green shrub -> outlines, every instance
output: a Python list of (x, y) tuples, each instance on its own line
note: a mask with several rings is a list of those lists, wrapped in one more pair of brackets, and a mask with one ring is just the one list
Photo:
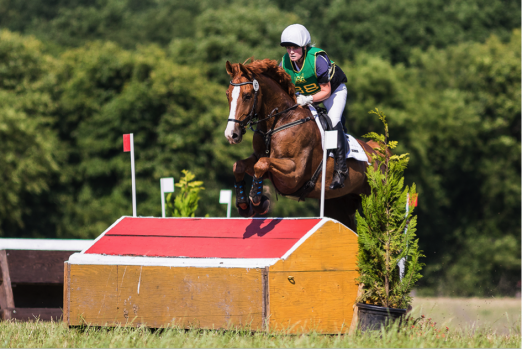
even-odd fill
[(169, 193), (167, 196), (167, 207), (171, 216), (176, 217), (194, 217), (197, 209), (200, 197), (199, 195), (200, 191), (205, 189), (202, 181), (194, 181), (195, 175), (191, 172), (187, 170), (182, 170), (183, 176), (178, 184), (174, 185), (182, 190), (180, 192), (173, 200), (173, 193)]
[[(407, 201), (416, 194), (415, 185), (404, 187), (404, 178), (403, 174), (409, 161), (408, 154), (391, 155), (390, 150), (397, 146), (397, 141), (389, 141), (388, 127), (385, 114), (377, 109), (369, 113), (377, 115), (384, 125), (386, 135), (381, 135), (371, 132), (364, 136), (373, 140), (379, 144), (376, 155), (372, 156), (372, 163), (377, 163), (377, 167), (369, 166), (367, 170), (367, 175), (371, 190), (371, 194), (362, 198), (362, 206), (364, 217), (357, 212), (356, 216), (358, 225), (359, 240), (358, 266), (360, 273), (358, 281), (364, 285), (362, 294), (358, 297), (357, 301), (386, 307), (399, 308), (406, 308), (412, 300), (409, 294), (416, 281), (421, 277), (420, 271), (423, 265), (418, 259), (423, 256), (418, 248), (418, 240), (415, 235), (417, 219), (413, 214), (413, 207), (407, 212), (406, 207)], [(403, 277), (400, 274), (399, 262), (405, 258)]]

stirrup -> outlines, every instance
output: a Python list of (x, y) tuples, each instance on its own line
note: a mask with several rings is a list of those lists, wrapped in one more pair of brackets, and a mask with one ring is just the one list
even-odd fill
[(256, 206), (260, 204), (263, 190), (263, 179), (257, 179), (254, 175), (252, 185), (249, 196), (253, 204)]
[(344, 188), (344, 182), (348, 176), (348, 171), (342, 172), (339, 170), (335, 170), (334, 173), (331, 184), (330, 183), (329, 189), (333, 189), (331, 190), (337, 189)]

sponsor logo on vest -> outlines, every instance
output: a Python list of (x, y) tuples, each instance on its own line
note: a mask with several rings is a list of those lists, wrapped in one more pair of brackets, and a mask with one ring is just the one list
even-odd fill
[(298, 75), (300, 76), (296, 76), (296, 80), (295, 83), (298, 84), (306, 83), (306, 79), (304, 79), (303, 75)]

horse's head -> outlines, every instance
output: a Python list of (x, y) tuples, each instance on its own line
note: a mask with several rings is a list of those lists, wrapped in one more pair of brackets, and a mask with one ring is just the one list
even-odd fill
[(228, 99), (230, 111), (225, 136), (228, 140), (230, 144), (237, 144), (242, 141), (242, 137), (246, 130), (247, 122), (251, 120), (259, 110), (261, 97), (260, 94), (259, 82), (254, 77), (247, 67), (239, 63), (231, 64), (228, 60), (226, 63), (226, 69), (231, 78), (230, 85), (226, 93)]

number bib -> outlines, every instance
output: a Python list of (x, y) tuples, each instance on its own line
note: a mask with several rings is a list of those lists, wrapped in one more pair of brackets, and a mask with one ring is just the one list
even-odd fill
[(316, 58), (318, 53), (325, 53), (325, 51), (318, 48), (311, 48), (307, 50), (302, 69), (299, 72), (295, 70), (295, 66), (290, 59), (288, 53), (283, 56), (283, 62), (282, 66), (291, 77), (296, 89), (296, 91), (304, 95), (312, 95), (320, 91), (320, 87), (317, 79), (316, 70)]

